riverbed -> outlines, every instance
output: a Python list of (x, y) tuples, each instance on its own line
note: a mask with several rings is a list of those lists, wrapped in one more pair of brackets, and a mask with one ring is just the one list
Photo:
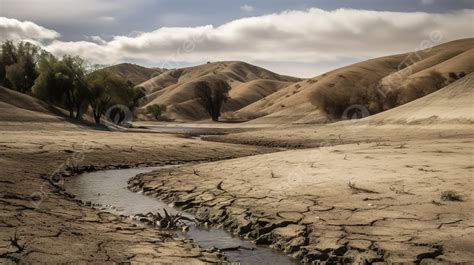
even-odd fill
[[(145, 214), (149, 212), (162, 212), (165, 208), (169, 213), (176, 214), (180, 213), (185, 216), (192, 218), (190, 214), (183, 212), (178, 209), (172, 207), (161, 201), (143, 194), (130, 191), (127, 187), (127, 180), (139, 174), (171, 167), (165, 166), (163, 167), (148, 167), (125, 169), (97, 171), (89, 173), (85, 173), (68, 179), (65, 184), (66, 190), (75, 195), (84, 202), (89, 202), (101, 210), (113, 213), (119, 215), (131, 216), (137, 214)], [(191, 239), (203, 248), (210, 249), (214, 248), (222, 251), (229, 261), (244, 264), (297, 264), (297, 261), (291, 259), (283, 253), (275, 251), (268, 247), (262, 246), (256, 246), (253, 242), (239, 238), (221, 229), (200, 225), (190, 224), (190, 229), (187, 231), (177, 231), (178, 236), (185, 238)]]

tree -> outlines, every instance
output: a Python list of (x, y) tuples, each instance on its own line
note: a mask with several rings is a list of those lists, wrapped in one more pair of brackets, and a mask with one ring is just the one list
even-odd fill
[[(134, 87), (133, 90), (132, 103), (130, 107), (130, 110), (133, 111), (140, 105), (140, 101), (146, 96), (145, 89), (142, 87)], [(129, 87), (133, 87), (133, 84), (129, 83)]]
[(85, 82), (85, 70), (84, 61), (79, 57), (65, 56), (60, 60), (50, 54), (46, 53), (40, 57), (38, 64), (38, 69), (39, 75), (34, 84), (33, 89), (33, 93), (40, 98), (64, 108), (68, 110), (70, 117), (80, 119), (88, 106), (88, 101), (90, 93)]
[(12, 41), (7, 41), (3, 43), (2, 43), (1, 47), (0, 62), (0, 85), (11, 88), (11, 84), (10, 83), (6, 77), (6, 67), (11, 65), (17, 62), (16, 53), (16, 47), (13, 43)]
[(72, 81), (71, 86), (67, 87), (66, 91), (67, 98), (74, 112), (76, 112), (75, 117), (77, 119), (82, 119), (82, 115), (88, 107), (88, 100), (90, 97), (90, 92), (87, 84), (85, 78), (87, 71), (86, 72), (85, 61), (81, 57), (77, 56), (73, 56), (65, 55), (62, 59), (62, 65), (63, 69)]
[(40, 49), (36, 46), (30, 43), (26, 42), (21, 42), (17, 45), (16, 52), (16, 62), (13, 64), (6, 67), (6, 77), (11, 84), (12, 88), (23, 93), (30, 92), (34, 82), (38, 75), (36, 68)]
[(166, 107), (165, 105), (158, 104), (154, 104), (146, 107), (146, 113), (149, 114), (153, 115), (156, 120), (159, 120), (162, 116), (163, 112), (165, 112), (167, 108)]
[(229, 92), (231, 88), (227, 82), (222, 80), (214, 80), (213, 82), (205, 81), (200, 81), (195, 84), (194, 89), (195, 95), (201, 105), (208, 113), (211, 117), (213, 121), (218, 121), (220, 115), (220, 111), (223, 104), (225, 102), (229, 99)]
[(90, 103), (95, 121), (97, 124), (101, 124), (101, 117), (103, 116), (107, 109), (116, 104), (121, 104), (130, 108), (133, 104), (133, 95), (134, 93), (133, 88), (127, 80), (108, 70), (102, 70), (91, 73), (87, 78), (87, 83), (89, 87), (90, 94)]
[(429, 77), (435, 89), (438, 90), (444, 87), (446, 84), (447, 79), (439, 72), (437, 71), (432, 71), (429, 73)]

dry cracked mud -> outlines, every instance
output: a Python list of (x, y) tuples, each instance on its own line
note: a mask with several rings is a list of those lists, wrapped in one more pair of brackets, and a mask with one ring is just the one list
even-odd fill
[[(72, 175), (79, 172), (122, 167), (190, 162), (194, 164), (138, 176), (129, 182), (130, 189), (157, 197), (194, 213), (202, 221), (223, 227), (241, 236), (255, 240), (259, 244), (267, 244), (305, 262), (396, 263), (467, 263), (473, 260), (474, 236), (472, 197), (472, 150), (474, 139), (469, 126), (466, 130), (430, 130), (423, 137), (415, 126), (416, 137), (409, 137), (412, 132), (393, 129), (374, 130), (369, 134), (360, 133), (348, 140), (341, 130), (323, 130), (313, 136), (308, 133), (309, 128), (303, 128), (300, 138), (296, 129), (291, 136), (296, 145), (308, 149), (279, 151), (256, 146), (197, 141), (164, 134), (98, 131), (58, 123), (42, 124), (3, 123), (0, 133), (0, 161), (2, 165), (0, 176), (0, 263), (71, 262), (146, 262), (179, 264), (224, 262), (218, 253), (203, 249), (188, 240), (180, 239), (170, 232), (132, 225), (111, 214), (87, 207), (53, 185), (61, 183), (61, 174)], [(461, 201), (444, 201), (441, 196), (447, 190), (460, 196)], [(277, 142), (269, 132), (260, 136)], [(257, 141), (257, 132), (243, 135), (254, 135)]]
[[(472, 193), (472, 151), (474, 137), (462, 133), (448, 137), (428, 137), (424, 140), (419, 137), (402, 141), (392, 140), (347, 144), (330, 145), (319, 148), (294, 150), (181, 167), (137, 176), (129, 182), (129, 188), (156, 197), (192, 212), (202, 221), (222, 226), (240, 236), (253, 239), (259, 244), (267, 244), (305, 262), (352, 263), (468, 263), (474, 260), (474, 237)], [(462, 201), (443, 201), (440, 195), (447, 189), (461, 195)]]
[(117, 216), (90, 208), (50, 184), (61, 184), (61, 174), (128, 166), (151, 165), (195, 161), (205, 161), (242, 156), (265, 152), (265, 150), (244, 146), (201, 142), (160, 134), (124, 132), (95, 131), (61, 123), (38, 124), (30, 123), (14, 123), (2, 122), (0, 134), (0, 264), (21, 263), (135, 262), (177, 264), (198, 264), (210, 262), (222, 262), (223, 258), (218, 254), (201, 248), (189, 240), (180, 239), (170, 232), (138, 226), (123, 221)]

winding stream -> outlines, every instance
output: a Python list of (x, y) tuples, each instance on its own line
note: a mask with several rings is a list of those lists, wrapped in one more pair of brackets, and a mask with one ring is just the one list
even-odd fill
[[(161, 169), (166, 167), (147, 167), (143, 168), (108, 170), (86, 173), (68, 179), (65, 183), (66, 190), (75, 195), (83, 201), (89, 201), (93, 204), (97, 204), (104, 205), (101, 210), (120, 215), (132, 215), (141, 213), (156, 212), (165, 209), (173, 214), (180, 213), (188, 217), (192, 217), (191, 215), (171, 207), (165, 203), (154, 198), (138, 193), (131, 192), (127, 187), (127, 181), (131, 178), (139, 174)], [(236, 250), (224, 250), (223, 252), (230, 262), (237, 262), (243, 264), (296, 264), (298, 263), (282, 253), (277, 252), (267, 247), (257, 246), (251, 242), (234, 236), (226, 231), (212, 227), (205, 228), (191, 224), (189, 231), (185, 232), (179, 231), (177, 233), (180, 237), (192, 239), (203, 248), (232, 249)]]

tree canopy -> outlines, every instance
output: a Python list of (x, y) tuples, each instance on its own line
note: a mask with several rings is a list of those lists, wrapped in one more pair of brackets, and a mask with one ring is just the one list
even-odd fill
[(26, 42), (14, 43), (8, 40), (0, 45), (0, 85), (25, 93), (30, 93), (39, 98), (68, 111), (70, 118), (81, 119), (86, 112), (91, 112), (96, 123), (100, 123), (103, 115), (114, 105), (119, 105), (131, 112), (138, 106), (140, 101), (145, 95), (144, 88), (134, 88), (133, 83), (108, 69), (93, 69), (86, 64), (85, 60), (77, 56), (65, 55), (59, 58), (41, 49), (33, 44)]
[(213, 121), (218, 121), (221, 113), (221, 108), (224, 102), (226, 102), (229, 98), (229, 92), (231, 88), (229, 84), (225, 81), (221, 80), (215, 80), (211, 81), (200, 81), (195, 83), (194, 88), (195, 95), (201, 105), (207, 112), (210, 116)]

